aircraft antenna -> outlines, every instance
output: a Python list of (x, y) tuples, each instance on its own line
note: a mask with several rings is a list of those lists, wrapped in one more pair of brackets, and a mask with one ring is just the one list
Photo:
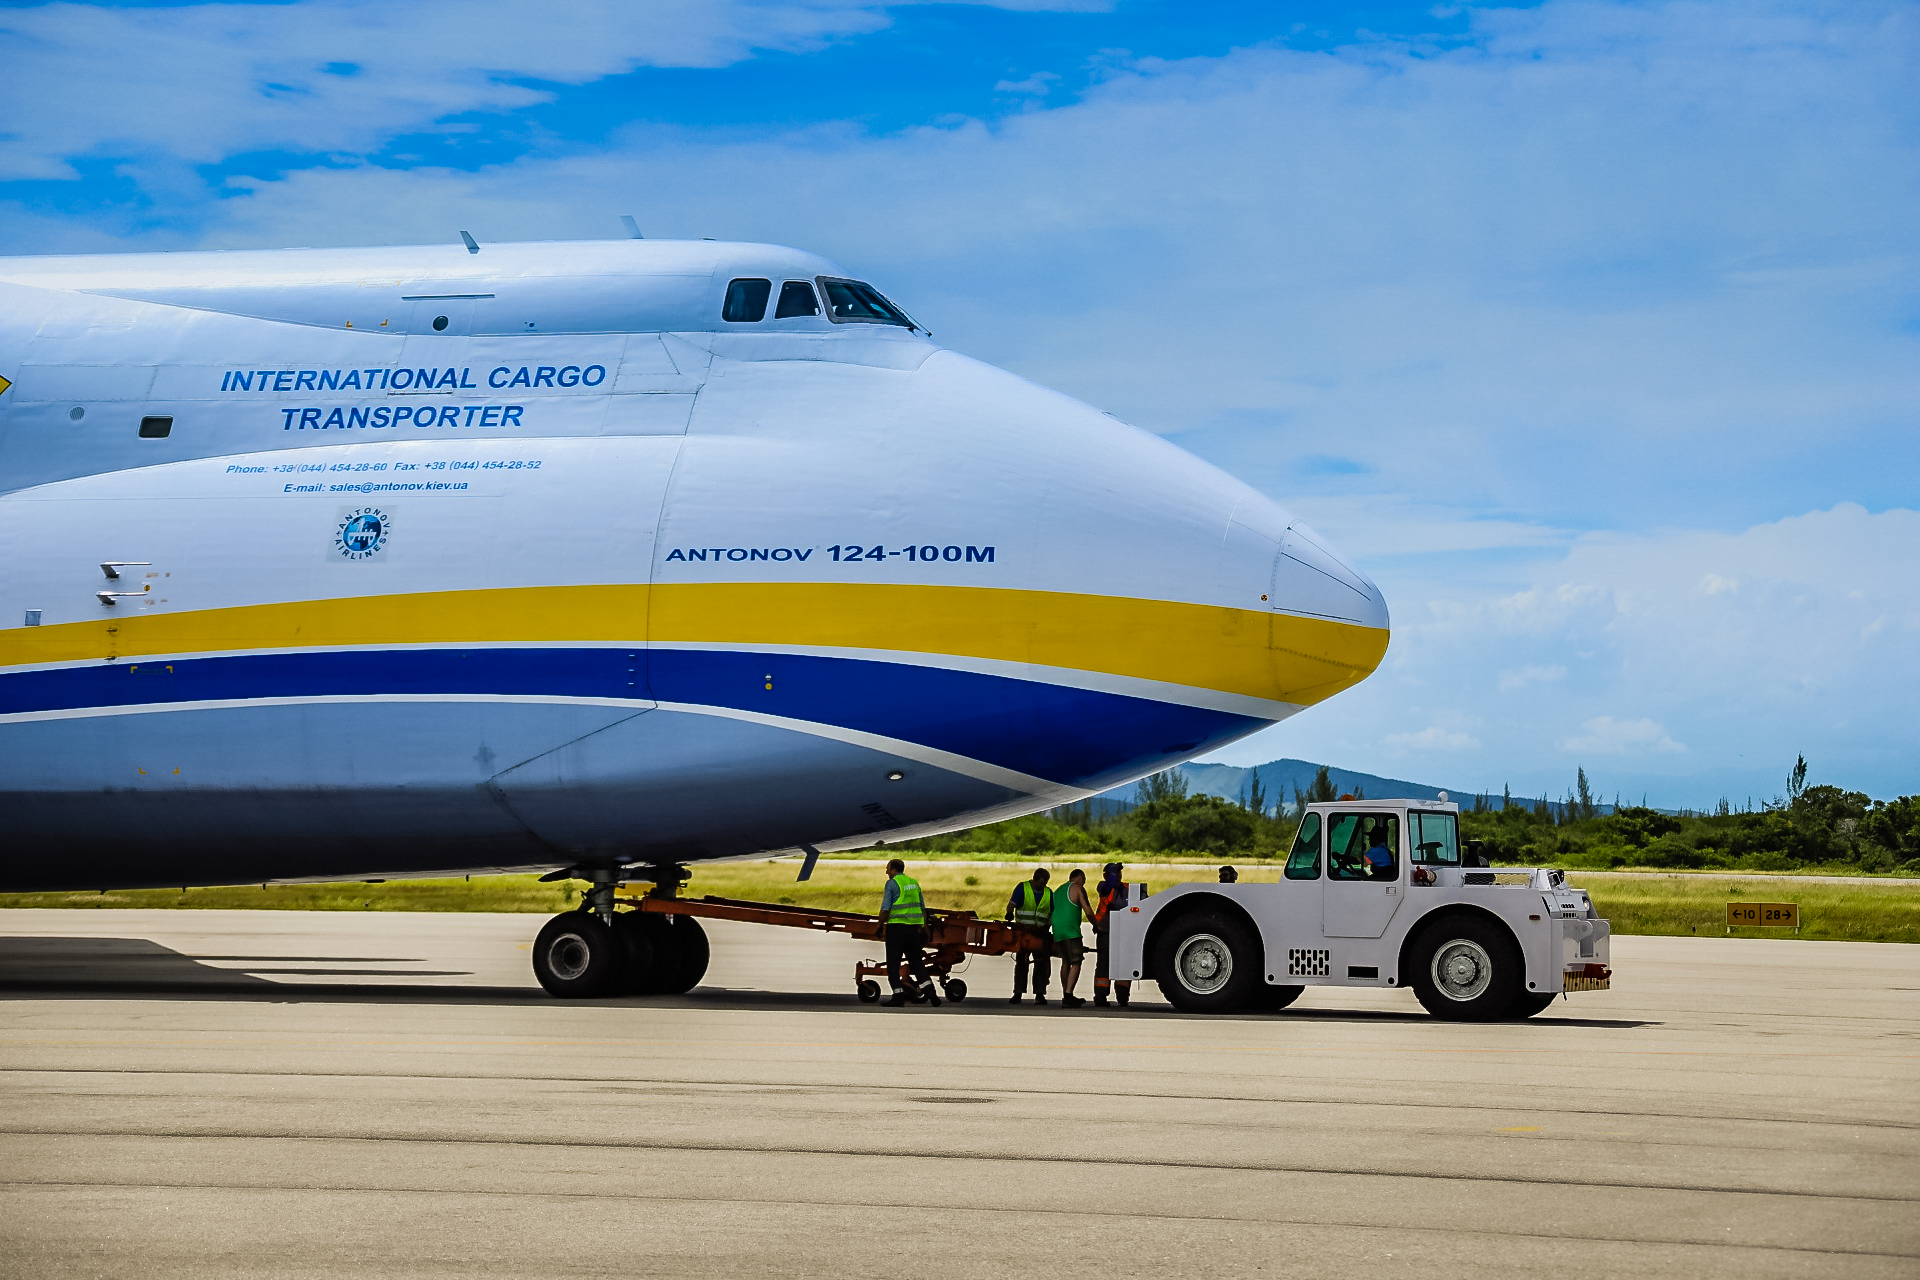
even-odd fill
[(462, 230), (459, 234), (466, 246), (467, 250), (470, 254), (478, 254), (480, 251), (480, 247), (475, 239), (469, 232)]
[(630, 238), (637, 239), (644, 238), (632, 214), (621, 214), (620, 219)]

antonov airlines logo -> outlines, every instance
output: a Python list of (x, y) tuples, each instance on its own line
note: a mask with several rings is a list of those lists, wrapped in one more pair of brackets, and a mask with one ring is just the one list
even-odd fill
[(337, 523), (333, 549), (336, 556), (353, 561), (381, 558), (390, 534), (390, 518), (381, 510), (369, 506), (344, 510)]
[(4, 393), (9, 388), (11, 384), (10, 380), (3, 376), (0, 376), (0, 393)]

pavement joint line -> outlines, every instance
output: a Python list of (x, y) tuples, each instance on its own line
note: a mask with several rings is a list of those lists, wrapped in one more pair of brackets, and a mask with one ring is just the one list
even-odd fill
[[(799, 1199), (752, 1199), (733, 1196), (701, 1196), (590, 1192), (537, 1192), (408, 1187), (347, 1187), (297, 1183), (268, 1187), (253, 1183), (155, 1183), (19, 1179), (0, 1181), (0, 1185), (61, 1188), (109, 1188), (129, 1190), (206, 1190), (401, 1195), (440, 1197), (531, 1198), (556, 1201), (635, 1201), (645, 1203), (683, 1203), (750, 1207), (849, 1208), (878, 1211), (939, 1209), (944, 1212), (1001, 1213), (1003, 1208), (953, 1205), (949, 1202), (900, 1202)], [(1388, 1225), (1332, 1219), (1234, 1217), (1221, 1215), (1055, 1208), (1022, 1205), (1019, 1212), (1061, 1217), (1105, 1217), (1174, 1222), (1221, 1222), (1249, 1226), (1286, 1226), (1513, 1239), (1569, 1240), (1650, 1248), (1709, 1248), (1722, 1255), (1730, 1248), (1766, 1252), (1909, 1259), (1920, 1255), (1870, 1250), (1745, 1243), (1730, 1245), (1723, 1240), (1697, 1239), (1650, 1240), (1589, 1234), (1496, 1231), (1466, 1227)]]
[[(734, 1041), (726, 1043), (739, 1048), (972, 1050), (987, 1051), (1040, 1050), (1093, 1053), (1124, 1051), (1279, 1053), (1356, 1053), (1356, 1048), (1336, 1046), (1240, 1045), (1199, 1042), (1187, 1044), (1127, 1043), (1074, 1044), (1031, 1041), (959, 1044), (949, 1041)], [(355, 1040), (344, 1044), (364, 1048), (557, 1047), (653, 1048), (708, 1047), (715, 1043), (707, 1040), (600, 1039), (551, 1038), (537, 1039), (510, 1038), (463, 1040)], [(87, 1040), (3, 1038), (0, 1046), (59, 1047), (202, 1047), (221, 1043), (254, 1047), (338, 1046), (341, 1042), (329, 1039), (266, 1042), (254, 1038), (215, 1040)], [(1646, 1057), (1715, 1057), (1748, 1059), (1834, 1059), (1858, 1061), (1860, 1054), (1785, 1050), (1756, 1051), (1745, 1046), (1720, 1050), (1615, 1049), (1619, 1055)], [(1578, 1055), (1584, 1047), (1441, 1046), (1429, 1047), (1366, 1045), (1365, 1053), (1526, 1055), (1560, 1052)], [(1920, 1054), (1898, 1054), (1897, 1059), (1920, 1058)]]
[[(791, 1093), (921, 1093), (940, 1086), (915, 1085), (810, 1083), (795, 1084), (789, 1080), (721, 1082), (652, 1078), (452, 1073), (311, 1071), (210, 1070), (59, 1067), (0, 1067), (0, 1075), (61, 1075), (221, 1077), (280, 1079), (479, 1081), (564, 1084), (594, 1089), (611, 1085), (642, 1091), (649, 1087), (711, 1090), (717, 1097), (732, 1092), (759, 1094), (770, 1087)], [(993, 1085), (993, 1093), (1043, 1100), (1076, 1097), (1122, 1098), (1128, 1100), (1290, 1106), (1362, 1107), (1426, 1110), (1436, 1109), (1505, 1112), (1551, 1109), (1554, 1114), (1649, 1120), (1675, 1120), (1722, 1123), (1818, 1126), (1903, 1131), (1920, 1128), (1920, 1124), (1877, 1117), (1868, 1122), (1857, 1118), (1810, 1118), (1802, 1115), (1760, 1116), (1744, 1114), (1633, 1111), (1567, 1107), (1553, 1100), (1480, 1105), (1451, 1101), (1418, 1102), (1401, 1099), (1344, 1099), (1211, 1094), (1207, 1095), (1136, 1092), (1017, 1089)]]
[(1197, 1161), (1041, 1156), (1012, 1153), (989, 1154), (846, 1148), (634, 1141), (292, 1133), (286, 1132), (217, 1133), (180, 1131), (83, 1131), (54, 1129), (0, 1128), (0, 1135), (78, 1138), (152, 1138), (185, 1141), (206, 1140), (271, 1140), (306, 1143), (324, 1142), (600, 1150), (670, 1151), (687, 1153), (818, 1156), (858, 1159), (924, 1160), (961, 1163), (992, 1163), (1180, 1169), (1233, 1173), (1262, 1173), (1554, 1187), (1570, 1189), (1602, 1189), (1920, 1205), (1920, 1196), (1849, 1194), (1750, 1187), (1625, 1182), (1459, 1172), (1442, 1173)]

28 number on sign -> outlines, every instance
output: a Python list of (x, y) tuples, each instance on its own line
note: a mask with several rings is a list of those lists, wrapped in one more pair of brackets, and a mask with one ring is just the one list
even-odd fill
[(1727, 904), (1727, 925), (1729, 929), (1733, 927), (1774, 927), (1800, 929), (1799, 908), (1797, 904), (1775, 903), (1731, 903)]

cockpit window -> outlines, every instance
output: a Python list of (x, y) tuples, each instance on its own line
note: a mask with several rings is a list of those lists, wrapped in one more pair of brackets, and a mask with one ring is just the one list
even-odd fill
[(757, 322), (764, 318), (771, 292), (771, 282), (766, 279), (749, 279), (732, 279), (728, 287), (723, 308), (723, 320), (736, 323)]
[(819, 315), (819, 306), (812, 285), (805, 281), (786, 281), (782, 286), (775, 315), (775, 319), (812, 316)]
[(826, 296), (829, 318), (836, 323), (876, 323), (918, 329), (914, 322), (869, 285), (858, 281), (821, 277), (819, 281)]

